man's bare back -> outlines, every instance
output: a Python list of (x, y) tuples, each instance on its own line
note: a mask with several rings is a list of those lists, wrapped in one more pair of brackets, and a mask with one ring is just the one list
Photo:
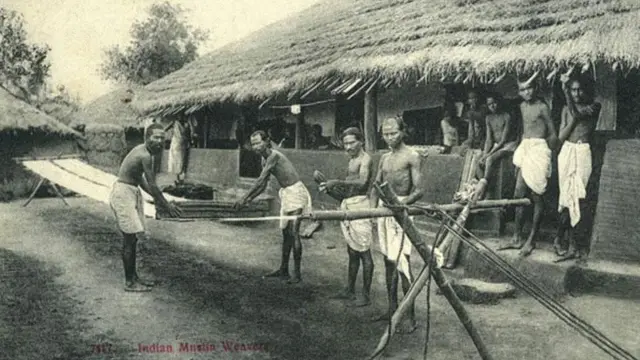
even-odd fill
[(143, 182), (142, 177), (145, 172), (145, 163), (149, 168), (153, 169), (154, 156), (147, 151), (145, 144), (140, 144), (130, 151), (128, 155), (124, 159), (120, 167), (118, 174), (118, 180), (124, 183), (136, 186), (142, 186)]
[(288, 187), (300, 181), (299, 176), (293, 165), (289, 159), (277, 150), (271, 150), (271, 154), (265, 159), (265, 164), (269, 165), (272, 164), (271, 166), (264, 166), (276, 179), (281, 187)]

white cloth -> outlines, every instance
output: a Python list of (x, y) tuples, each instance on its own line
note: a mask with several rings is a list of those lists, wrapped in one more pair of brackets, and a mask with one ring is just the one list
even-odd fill
[(513, 164), (520, 168), (522, 177), (529, 188), (537, 194), (541, 195), (545, 193), (548, 183), (548, 179), (551, 175), (551, 151), (548, 146), (545, 139), (535, 138), (524, 138), (515, 151), (513, 157)]
[(168, 172), (178, 174), (182, 172), (184, 164), (185, 155), (188, 148), (188, 127), (184, 125), (179, 121), (175, 121), (173, 128), (173, 134), (170, 145), (168, 164)]
[[(359, 219), (361, 220), (343, 221), (340, 223), (343, 234), (349, 247), (355, 251), (362, 252), (369, 250), (371, 245), (372, 229), (372, 225), (370, 219)], [(341, 209), (344, 210), (365, 209), (370, 208), (368, 196), (360, 195), (344, 199), (341, 204)]]
[(558, 174), (560, 191), (558, 205), (558, 211), (561, 212), (564, 208), (568, 208), (571, 221), (571, 226), (574, 227), (580, 220), (581, 216), (579, 204), (579, 200), (586, 198), (586, 189), (592, 170), (592, 155), (589, 143), (574, 143), (565, 141), (558, 157)]
[[(382, 217), (377, 219), (378, 233), (380, 250), (387, 259), (395, 262), (398, 258), (399, 253), (402, 249), (402, 254), (397, 265), (398, 270), (404, 274), (411, 282), (413, 280), (410, 275), (410, 265), (405, 255), (410, 255), (412, 251), (412, 244), (404, 232), (403, 228), (397, 222), (394, 217)], [(402, 201), (406, 198), (406, 196), (400, 197), (397, 198)], [(381, 208), (383, 205), (382, 201), (378, 201)]]
[(115, 216), (120, 230), (126, 234), (134, 234), (144, 232), (144, 204), (142, 194), (139, 187), (117, 181), (113, 184), (109, 199), (109, 204)]
[[(279, 194), (281, 201), (280, 215), (284, 216), (293, 211), (302, 209), (303, 213), (312, 211), (312, 198), (305, 185), (300, 180), (294, 184), (288, 187), (279, 189)], [(281, 219), (280, 222), (280, 228), (283, 229), (287, 227), (288, 220)]]

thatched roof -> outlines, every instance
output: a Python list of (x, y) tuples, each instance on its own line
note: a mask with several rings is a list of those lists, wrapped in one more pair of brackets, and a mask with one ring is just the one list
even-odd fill
[(77, 112), (73, 114), (73, 119), (70, 125), (74, 127), (80, 125), (108, 124), (121, 126), (127, 128), (142, 128), (144, 119), (141, 115), (131, 104), (132, 100), (140, 91), (140, 87), (134, 86), (128, 86), (112, 91), (97, 98), (84, 106)]
[(640, 1), (635, 0), (325, 0), (296, 15), (261, 30), (243, 40), (224, 47), (145, 87), (145, 95), (138, 97), (135, 105), (145, 112), (171, 107), (188, 110), (203, 104), (224, 101), (261, 101), (279, 93), (289, 92), (290, 99), (312, 89), (330, 90), (361, 78), (351, 89), (368, 88), (375, 81), (376, 86), (422, 81), (444, 81), (444, 76), (461, 79), (472, 77), (494, 79), (506, 71), (550, 70), (557, 65), (572, 63), (604, 62), (623, 69), (640, 66)]
[(14, 130), (30, 131), (37, 130), (64, 135), (82, 136), (81, 135), (59, 121), (16, 97), (4, 89), (0, 87), (0, 132)]

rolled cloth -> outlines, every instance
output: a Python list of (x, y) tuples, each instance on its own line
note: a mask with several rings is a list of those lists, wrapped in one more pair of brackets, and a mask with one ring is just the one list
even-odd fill
[(115, 216), (119, 228), (123, 233), (130, 234), (140, 233), (144, 232), (144, 205), (141, 190), (136, 186), (116, 181), (112, 187), (109, 200), (110, 206)]
[[(404, 274), (411, 281), (413, 281), (410, 271), (410, 265), (405, 255), (410, 255), (412, 251), (412, 243), (405, 234), (403, 229), (400, 224), (396, 221), (394, 217), (379, 217), (377, 221), (380, 250), (387, 259), (395, 262), (399, 254), (402, 246), (402, 254), (399, 258), (399, 262), (397, 265), (398, 270)], [(402, 201), (407, 198), (405, 196), (398, 196), (398, 200)], [(383, 206), (382, 201), (379, 201), (379, 207)]]
[(565, 141), (558, 157), (558, 176), (560, 191), (558, 203), (558, 211), (561, 212), (564, 208), (568, 208), (571, 221), (571, 226), (574, 227), (580, 220), (581, 216), (579, 200), (586, 198), (586, 189), (592, 170), (592, 155), (589, 143), (574, 143)]
[[(348, 245), (352, 249), (359, 252), (363, 252), (369, 250), (371, 245), (372, 229), (372, 225), (370, 219), (359, 219), (361, 220), (343, 221), (340, 223), (343, 234)], [(370, 208), (368, 197), (363, 195), (360, 195), (344, 199), (341, 204), (341, 209), (344, 210), (365, 209)]]
[(169, 152), (168, 167), (168, 172), (178, 174), (182, 172), (184, 165), (184, 160), (188, 146), (188, 128), (179, 121), (176, 121), (173, 130), (173, 135), (171, 140)]
[(548, 179), (551, 174), (551, 152), (545, 139), (535, 138), (524, 138), (515, 151), (513, 157), (513, 164), (520, 168), (522, 177), (529, 188), (537, 194), (541, 195), (545, 193), (547, 187)]
[[(303, 213), (312, 211), (312, 199), (305, 185), (300, 180), (294, 184), (288, 187), (279, 189), (279, 194), (281, 201), (281, 206), (280, 215), (283, 216), (287, 215), (292, 212), (298, 210), (302, 210)], [(287, 227), (288, 220), (280, 220), (280, 228), (283, 229)]]

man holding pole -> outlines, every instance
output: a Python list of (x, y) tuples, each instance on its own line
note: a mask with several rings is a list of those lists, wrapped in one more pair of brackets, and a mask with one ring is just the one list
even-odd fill
[[(281, 187), (279, 193), (281, 201), (281, 216), (299, 215), (305, 212), (310, 212), (312, 207), (311, 197), (305, 185), (301, 182), (298, 174), (290, 160), (280, 152), (271, 148), (271, 142), (265, 131), (256, 131), (250, 137), (251, 145), (254, 151), (262, 156), (263, 167), (260, 175), (251, 189), (239, 200), (234, 205), (234, 209), (239, 209), (266, 190), (270, 176), (274, 176)], [(265, 276), (274, 277), (286, 280), (290, 283), (297, 283), (301, 281), (301, 267), (302, 247), (299, 234), (300, 226), (300, 220), (283, 220), (279, 221), (283, 237), (281, 264), (279, 269)], [(294, 272), (293, 277), (289, 277), (289, 259), (292, 248), (294, 255)]]
[[(382, 135), (391, 152), (383, 154), (380, 160), (375, 182), (380, 183), (386, 182), (404, 205), (409, 205), (414, 203), (422, 197), (423, 193), (418, 187), (421, 181), (421, 160), (418, 153), (406, 146), (404, 139), (406, 127), (402, 118), (386, 118), (382, 124)], [(377, 220), (380, 249), (385, 257), (385, 274), (389, 304), (388, 312), (374, 319), (374, 321), (389, 320), (392, 315), (398, 307), (398, 277), (402, 280), (403, 293), (406, 295), (413, 280), (410, 263), (410, 257), (412, 246), (403, 229), (392, 216)], [(409, 325), (398, 330), (401, 333), (410, 333), (416, 330), (415, 308), (412, 302), (409, 312)], [(379, 197), (375, 189), (372, 189), (370, 197), (371, 208), (380, 206)]]
[[(369, 208), (369, 201), (366, 194), (369, 189), (373, 173), (371, 157), (363, 150), (363, 134), (358, 128), (352, 127), (346, 129), (342, 134), (343, 145), (350, 158), (348, 166), (347, 176), (345, 180), (332, 179), (320, 183), (319, 189), (341, 202), (341, 209), (346, 211), (351, 210)], [(371, 221), (367, 219), (360, 220), (346, 221), (341, 221), (341, 228), (347, 243), (347, 249), (349, 258), (348, 277), (348, 286), (344, 293), (339, 294), (336, 298), (350, 300), (356, 300), (355, 287), (358, 270), (361, 262), (363, 267), (363, 289), (362, 298), (353, 304), (358, 307), (370, 305), (370, 292), (374, 267), (370, 249), (372, 236), (372, 230)], [(343, 187), (347, 191), (339, 191)]]

